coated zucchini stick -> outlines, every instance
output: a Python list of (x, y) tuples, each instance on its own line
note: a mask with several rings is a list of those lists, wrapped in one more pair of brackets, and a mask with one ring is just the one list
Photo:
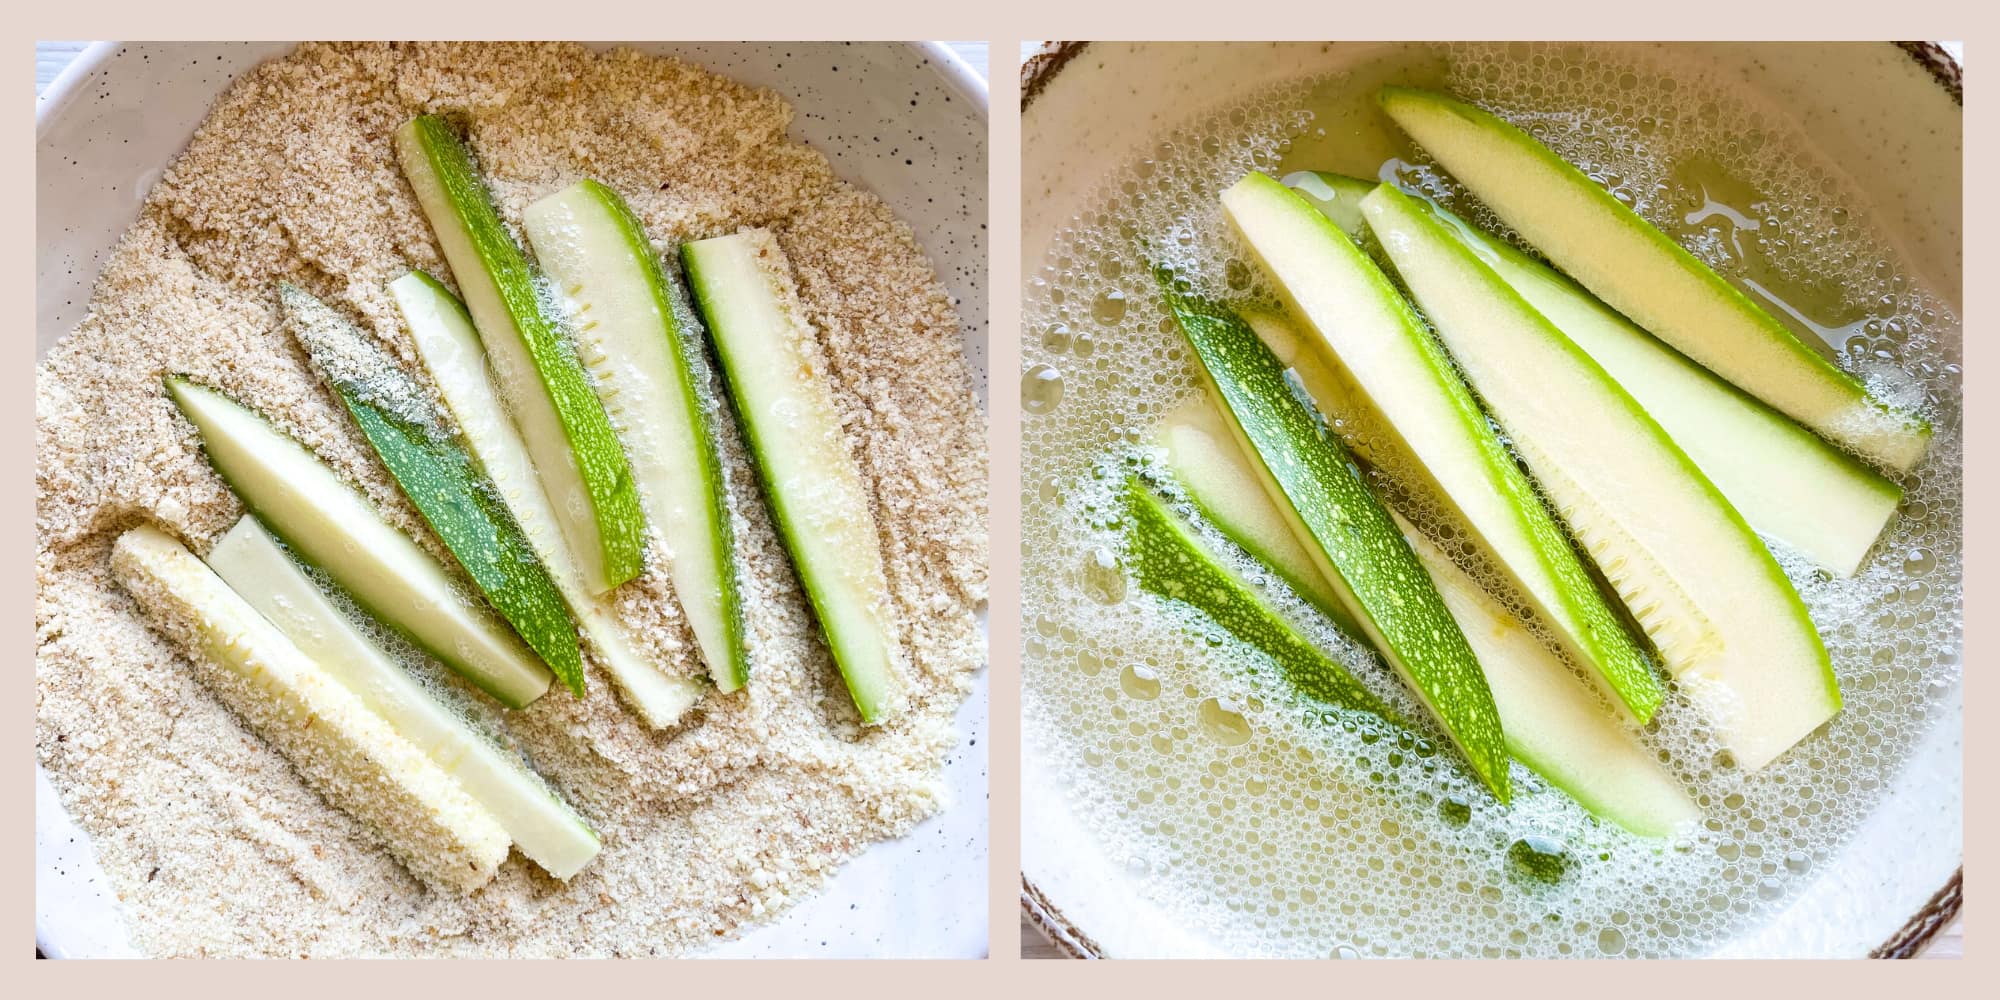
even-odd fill
[(115, 578), (145, 612), (154, 628), (188, 652), (198, 678), (247, 724), (289, 760), (311, 788), (368, 827), (415, 876), (434, 887), (468, 893), (490, 881), (512, 842), (496, 818), (472, 799), (459, 783), (308, 657), (179, 542), (156, 527), (144, 526), (127, 531), (113, 546), (112, 567)]

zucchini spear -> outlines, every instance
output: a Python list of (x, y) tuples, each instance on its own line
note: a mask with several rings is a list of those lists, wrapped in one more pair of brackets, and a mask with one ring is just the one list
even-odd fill
[(1523, 300), (1421, 203), (1383, 185), (1361, 202), (1369, 223), (1470, 382), (1510, 437), (1563, 519), (1651, 638), (1680, 685), (1713, 719), (1720, 738), (1746, 770), (1760, 769), (1839, 712), (1842, 699), (1825, 649), (1797, 592), (1760, 539), (1662, 429), (1594, 361)]
[(1396, 721), (1392, 711), (1344, 668), (1327, 657), (1264, 602), (1249, 586), (1213, 557), (1158, 497), (1136, 478), (1130, 478), (1124, 491), (1127, 516), (1125, 539), (1140, 587), (1160, 597), (1181, 603), (1201, 612), (1228, 632), (1272, 658), (1293, 688), (1322, 702), (1371, 713), (1385, 720)]
[[(1502, 720), (1509, 754), (1594, 813), (1642, 836), (1666, 837), (1700, 814), (1680, 785), (1592, 688), (1432, 542), (1391, 509), (1392, 516), (1476, 654)], [(1262, 491), (1241, 489), (1238, 484), (1256, 479), (1253, 465), (1233, 442), (1221, 441), (1211, 450), (1170, 450), (1167, 465), (1176, 479), (1228, 535), (1231, 525), (1282, 525), (1282, 516)], [(1284, 579), (1316, 576), (1318, 572), (1303, 547), (1272, 543), (1253, 553)], [(1203, 392), (1168, 414), (1167, 422), (1183, 428), (1217, 425), (1223, 419)]]
[[(1678, 444), (1757, 532), (1794, 546), (1825, 569), (1844, 577), (1853, 576), (1892, 518), (1904, 493), (1900, 486), (1766, 404), (1694, 362), (1628, 320), (1557, 271), (1426, 200), (1436, 217), (1520, 296), (1607, 371)], [(1285, 181), (1354, 237), (1367, 229), (1358, 204), (1377, 184), (1334, 174), (1300, 172)]]
[(692, 290), (713, 339), (763, 487), (782, 536), (856, 706), (865, 722), (877, 723), (899, 710), (905, 694), (895, 655), (897, 645), (878, 532), (858, 465), (851, 454), (812, 330), (801, 311), (787, 261), (769, 231), (757, 230), (685, 244), (681, 250)]
[(1926, 420), (1877, 401), (1855, 377), (1833, 364), (1714, 271), (1594, 181), (1519, 128), (1479, 108), (1428, 90), (1386, 86), (1378, 95), (1382, 109), (1449, 172), (1550, 261), (1618, 311), (1703, 366), (1827, 438), (1899, 473), (1913, 469), (1927, 449), (1933, 431)]
[(1665, 697), (1646, 655), (1598, 589), (1570, 543), (1419, 316), (1355, 243), (1300, 195), (1261, 174), (1252, 172), (1222, 195), (1226, 211), (1309, 334), (1316, 362), (1338, 376), (1327, 388), (1349, 390), (1385, 418), (1370, 436), (1389, 461), (1363, 455), (1403, 486), (1420, 490), (1461, 519), (1467, 536), (1483, 546), (1495, 567), (1505, 570), (1539, 616), (1551, 626), (1575, 660), (1588, 666), (1638, 723), (1648, 722)]

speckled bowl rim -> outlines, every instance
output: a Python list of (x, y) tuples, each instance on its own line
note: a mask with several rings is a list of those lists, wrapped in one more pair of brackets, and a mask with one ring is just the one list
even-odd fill
[[(1870, 958), (1907, 959), (1918, 956), (1959, 913), (1962, 905), (1962, 865), (1917, 913), (1913, 914), (1896, 933), (1868, 953)], [(1100, 945), (1072, 921), (1023, 872), (1020, 891), (1021, 911), (1056, 950), (1071, 958), (1090, 959), (1106, 958)], [(1021, 109), (1024, 114), (1050, 81), (1092, 43), (1080, 41), (1046, 41), (1024, 61), (1021, 70)], [(1892, 43), (1919, 63), (1959, 106), (1963, 104), (1963, 67), (1957, 58), (1935, 42), (1901, 41)]]

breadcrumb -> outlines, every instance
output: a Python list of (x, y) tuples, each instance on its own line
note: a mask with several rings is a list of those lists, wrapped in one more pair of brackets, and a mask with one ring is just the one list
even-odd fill
[[(223, 96), (103, 267), (87, 318), (37, 368), (37, 754), (72, 817), (90, 834), (139, 947), (154, 955), (666, 955), (697, 949), (785, 911), (871, 842), (899, 835), (942, 807), (942, 759), (957, 741), (952, 718), (985, 654), (975, 615), (986, 594), (985, 441), (949, 300), (920, 246), (880, 200), (839, 180), (821, 154), (784, 137), (793, 112), (783, 99), (678, 61), (569, 44), (310, 44), (250, 72)], [(122, 529), (155, 521), (203, 551), (242, 513), (159, 388), (163, 374), (182, 371), (260, 408), (356, 484), (390, 519), (445, 557), (283, 329), (273, 283), (287, 279), (351, 315), (414, 373), (422, 370), (385, 284), (413, 266), (447, 278), (437, 246), (393, 158), (391, 132), (416, 113), (443, 113), (462, 125), (510, 225), (529, 203), (588, 175), (620, 191), (666, 254), (683, 241), (770, 226), (796, 267), (803, 307), (819, 331), (876, 515), (910, 677), (910, 710), (887, 725), (864, 732), (831, 664), (733, 432), (723, 446), (743, 568), (754, 673), (743, 693), (709, 696), (685, 725), (661, 734), (634, 719), (594, 663), (583, 700), (555, 691), (523, 712), (504, 713), (444, 671), (426, 679), (523, 752), (600, 830), (604, 852), (566, 887), (513, 853), (485, 889), (466, 897), (426, 890), (350, 817), (328, 804), (195, 678), (181, 649), (160, 637), (110, 577), (109, 549)], [(671, 672), (700, 670), (664, 573), (654, 568), (614, 595), (623, 620)]]

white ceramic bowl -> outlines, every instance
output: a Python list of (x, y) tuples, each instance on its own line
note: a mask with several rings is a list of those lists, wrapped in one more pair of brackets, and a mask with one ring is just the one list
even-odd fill
[[(1024, 66), (1023, 171), (1023, 275), (1037, 274), (1057, 229), (1083, 209), (1093, 188), (1107, 173), (1150, 151), (1163, 132), (1225, 102), (1280, 82), (1330, 74), (1367, 62), (1395, 43), (1099, 43), (1049, 43)], [(1906, 220), (1903, 253), (1940, 288), (1955, 296), (1960, 288), (1961, 178), (1956, 58), (1936, 48), (1900, 52), (1885, 44), (1846, 48), (1713, 43), (1693, 50), (1790, 111), (1813, 143), (1841, 164), (1878, 210)], [(1948, 705), (1906, 764), (1897, 784), (1839, 854), (1778, 918), (1720, 949), (1720, 954), (1744, 956), (1852, 956), (1907, 953), (1927, 940), (1940, 914), (1957, 909), (1957, 873), (1962, 855), (1962, 693), (1954, 687)], [(1196, 956), (1215, 954), (1216, 945), (1143, 899), (1121, 859), (1107, 858), (1074, 811), (1033, 736), (1023, 734), (1023, 910), (1063, 951), (1095, 957)]]
[[(827, 154), (840, 176), (878, 193), (912, 227), (957, 305), (981, 408), (986, 392), (986, 86), (977, 72), (937, 43), (622, 43), (646, 52), (681, 57), (746, 83), (777, 89), (799, 110), (792, 133)], [(293, 43), (98, 43), (92, 46), (51, 85), (37, 103), (37, 357), (81, 320), (102, 258), (136, 216), (140, 202), (230, 81), (258, 63), (289, 51)], [(954, 805), (901, 840), (874, 845), (843, 869), (823, 891), (770, 924), (712, 949), (708, 955), (742, 957), (980, 957), (987, 951), (987, 675), (982, 670), (957, 719), (963, 750), (952, 753), (945, 772)], [(36, 810), (36, 928), (38, 949), (51, 957), (132, 955), (122, 921), (83, 833), (70, 822), (38, 768)], [(891, 158), (885, 147), (852, 138), (908, 129), (926, 141)]]

